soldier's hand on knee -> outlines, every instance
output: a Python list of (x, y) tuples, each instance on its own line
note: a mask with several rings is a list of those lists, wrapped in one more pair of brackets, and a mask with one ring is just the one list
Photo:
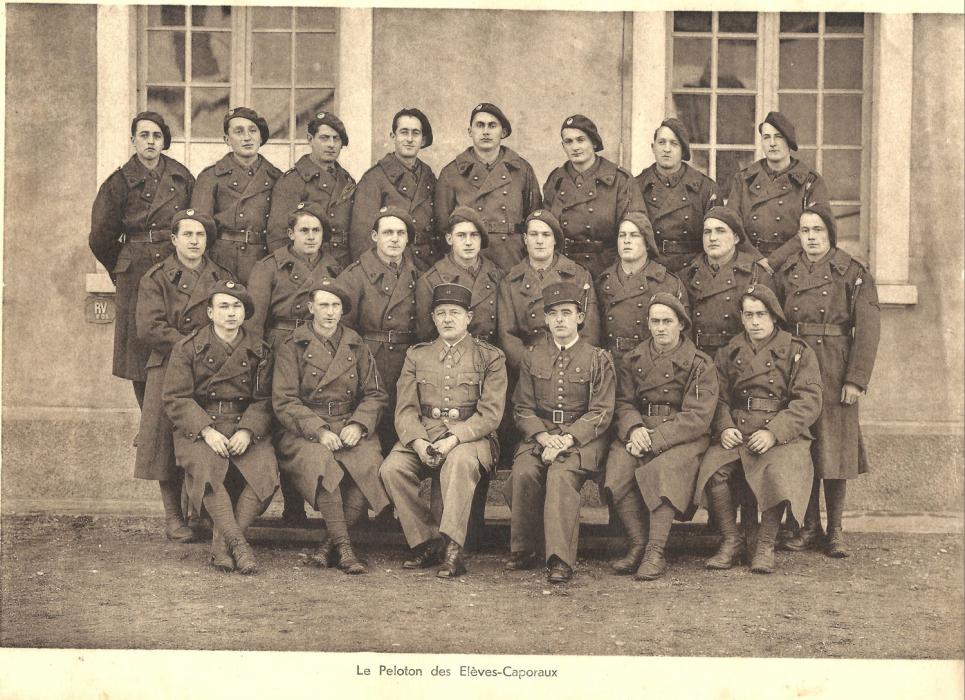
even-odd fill
[(569, 444), (565, 437), (561, 435), (549, 435), (549, 439), (545, 442), (544, 447), (550, 447), (558, 451), (568, 448)]
[(652, 438), (648, 428), (641, 426), (631, 431), (629, 443), (636, 448), (638, 454), (633, 456), (639, 456), (643, 453), (651, 450), (652, 446)]
[(441, 462), (448, 454), (453, 449), (458, 445), (458, 438), (452, 435), (432, 443), (439, 455), (435, 458)]
[(851, 405), (855, 404), (860, 396), (864, 394), (861, 388), (854, 384), (850, 383), (845, 383), (842, 387), (840, 402), (845, 405)]
[(642, 456), (643, 452), (637, 445), (632, 442), (628, 441), (626, 444), (626, 451), (632, 456), (638, 458)]
[(227, 441), (227, 447), (228, 451), (231, 455), (236, 456), (243, 454), (249, 447), (254, 434), (248, 429), (240, 429), (233, 434)]
[(225, 458), (229, 458), (228, 438), (211, 426), (207, 426), (200, 432), (207, 445), (219, 456)]
[(550, 464), (555, 460), (562, 450), (557, 448), (551, 447), (545, 447), (542, 452), (540, 457), (544, 464)]
[(357, 423), (350, 423), (343, 427), (339, 434), (339, 438), (343, 446), (350, 448), (356, 446), (362, 437), (363, 431), (362, 426)]
[(417, 439), (412, 442), (411, 447), (416, 453), (422, 463), (428, 466), (432, 467), (436, 466), (435, 462), (436, 458), (429, 454), (428, 450), (430, 443), (423, 439)]
[(735, 428), (726, 428), (721, 434), (721, 446), (726, 449), (732, 449), (743, 443), (743, 437), (741, 432)]
[(329, 430), (323, 429), (319, 431), (318, 437), (321, 444), (334, 452), (343, 446), (339, 436)]
[(751, 435), (747, 442), (747, 447), (753, 452), (761, 455), (776, 444), (776, 438), (769, 430), (763, 429), (757, 431)]

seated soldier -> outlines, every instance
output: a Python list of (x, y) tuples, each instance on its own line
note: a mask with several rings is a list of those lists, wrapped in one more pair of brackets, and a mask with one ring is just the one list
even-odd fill
[(787, 323), (775, 293), (763, 285), (747, 287), (740, 299), (744, 331), (719, 350), (715, 358), (720, 390), (713, 430), (720, 444), (712, 444), (702, 459), (694, 497), (714, 514), (723, 537), (719, 551), (705, 563), (708, 569), (728, 569), (734, 565), (740, 549), (731, 485), (741, 488), (744, 512), (763, 511), (758, 533), (756, 516), (744, 522), (747, 557), (753, 556), (750, 569), (757, 574), (774, 572), (774, 544), (786, 503), (794, 516), (803, 513), (808, 502), (813, 474), (810, 427), (820, 416), (823, 391), (817, 357), (803, 341), (778, 327)]
[(352, 549), (348, 531), (371, 509), (378, 515), (389, 503), (377, 475), (382, 456), (375, 428), (389, 400), (371, 352), (357, 332), (340, 324), (340, 318), (352, 308), (348, 295), (330, 278), (322, 278), (310, 292), (308, 304), (313, 323), (297, 327), (278, 348), (273, 379), (272, 405), (283, 430), (277, 439), (279, 465), (305, 500), (319, 511), (326, 523), (327, 535), (310, 561), (323, 569), (337, 562), (338, 568), (349, 574), (361, 574), (367, 571)]
[(688, 518), (701, 456), (708, 447), (711, 422), (717, 405), (718, 382), (712, 360), (696, 348), (686, 335), (690, 322), (683, 305), (675, 295), (663, 292), (654, 295), (649, 302), (648, 325), (652, 337), (627, 354), (618, 366), (615, 415), (616, 435), (609, 452), (605, 485), (628, 535), (630, 548), (626, 556), (613, 564), (613, 569), (620, 574), (635, 573), (636, 580), (655, 580), (666, 572), (664, 550), (674, 517)]
[(531, 569), (537, 562), (540, 526), (543, 530), (549, 581), (554, 584), (569, 581), (576, 561), (579, 528), (580, 490), (585, 480), (599, 472), (607, 445), (605, 437), (612, 419), (615, 396), (615, 377), (610, 355), (579, 337), (579, 327), (586, 315), (581, 310), (583, 291), (571, 282), (548, 285), (543, 292), (544, 320), (551, 334), (551, 340), (531, 348), (524, 354), (513, 399), (515, 420), (522, 439), (516, 451), (511, 475), (503, 490), (511, 509), (511, 554), (506, 570)]
[[(244, 575), (257, 572), (257, 563), (245, 536), (245, 530), (267, 507), (278, 485), (277, 463), (270, 439), (270, 395), (271, 361), (270, 349), (254, 334), (242, 331), (242, 323), (252, 312), (252, 303), (246, 289), (240, 284), (225, 279), (209, 286), (207, 312), (211, 323), (178, 343), (171, 353), (164, 383), (164, 407), (175, 428), (174, 449), (178, 464), (184, 469), (186, 490), (191, 507), (198, 513), (204, 505), (214, 524), (211, 551), (211, 565), (226, 571), (236, 569)], [(245, 485), (239, 494), (229, 494), (225, 484), (240, 477)]]
[[(441, 284), (433, 290), (432, 315), (439, 337), (431, 342), (418, 344), (408, 349), (398, 384), (395, 424), (399, 439), (379, 471), (414, 556), (402, 564), (405, 569), (424, 568), (440, 562), (442, 534), (446, 542), (443, 565), (436, 574), (441, 578), (454, 578), (466, 572), (463, 551), (474, 492), (483, 472), (491, 469), (497, 456), (493, 436), (504, 411), (507, 379), (504, 354), (497, 348), (467, 333), (472, 318), (470, 289), (454, 284)], [(442, 511), (438, 526), (433, 520), (429, 507), (420, 499), (420, 482), (428, 476), (441, 481)]]

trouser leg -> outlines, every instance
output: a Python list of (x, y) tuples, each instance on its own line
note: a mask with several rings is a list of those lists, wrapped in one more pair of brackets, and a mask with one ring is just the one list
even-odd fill
[(581, 497), (580, 489), (587, 475), (575, 469), (569, 469), (555, 463), (549, 466), (546, 476), (546, 495), (543, 513), (543, 524), (547, 562), (553, 556), (557, 556), (561, 561), (572, 568), (576, 564), (579, 529), (579, 516)]
[(644, 558), (634, 577), (639, 580), (653, 580), (661, 577), (666, 571), (667, 566), (664, 553), (674, 517), (674, 508), (664, 500), (657, 508), (649, 512), (649, 535)]
[(347, 528), (350, 530), (358, 524), (367, 515), (368, 505), (367, 499), (361, 490), (348, 473), (346, 472), (343, 476), (340, 486), (344, 514)]
[(801, 529), (797, 536), (784, 543), (784, 548), (790, 551), (801, 551), (812, 548), (821, 543), (823, 536), (820, 519), (820, 477), (815, 474)]
[(510, 506), (511, 510), (511, 552), (525, 553), (538, 551), (541, 545), (546, 481), (546, 468), (541, 466), (535, 458), (525, 455), (517, 458), (513, 465), (512, 474)]
[(441, 469), (440, 480), (443, 509), (439, 531), (461, 547), (464, 546), (473, 499), (481, 474), (479, 462), (475, 454), (475, 447), (468, 445), (458, 445), (448, 456)]
[(825, 479), (824, 485), (828, 514), (828, 538), (826, 554), (834, 558), (841, 558), (850, 556), (844, 543), (842, 525), (842, 517), (845, 503), (847, 480), (841, 479)]
[(146, 382), (142, 381), (132, 381), (132, 386), (139, 408), (143, 408), (146, 386)]
[(774, 547), (777, 534), (785, 507), (785, 501), (778, 505), (763, 511), (757, 541), (757, 548), (751, 564), (751, 570), (755, 573), (774, 573)]
[(710, 510), (714, 515), (722, 536), (722, 540), (718, 552), (705, 563), (705, 567), (709, 569), (728, 569), (733, 566), (740, 552), (740, 539), (738, 535), (736, 520), (736, 511), (729, 482), (711, 477), (706, 488)]
[(165, 514), (165, 533), (168, 539), (179, 542), (192, 542), (195, 538), (195, 533), (187, 526), (182, 509), (181, 493), (183, 481), (183, 474), (179, 474), (177, 478), (169, 480), (162, 480), (158, 482)]
[(413, 548), (438, 537), (438, 528), (432, 519), (429, 509), (420, 498), (420, 490), (421, 482), (427, 471), (414, 453), (393, 450), (380, 467), (380, 477), (398, 516), (408, 544)]
[(629, 547), (625, 556), (611, 564), (612, 569), (617, 573), (624, 574), (634, 573), (640, 565), (644, 556), (649, 533), (647, 508), (638, 490), (634, 489), (628, 493), (618, 502), (614, 503), (613, 508), (622, 524), (627, 536)]
[(242, 573), (248, 574), (257, 572), (257, 564), (253, 552), (244, 537), (243, 532), (236, 519), (229, 494), (222, 484), (218, 484), (207, 491), (203, 498), (203, 503), (214, 524), (215, 531), (220, 534), (230, 551), (237, 569)]
[(336, 489), (331, 492), (326, 491), (319, 483), (315, 499), (315, 507), (320, 513), (326, 524), (327, 533), (335, 545), (348, 540), (348, 536), (340, 489)]

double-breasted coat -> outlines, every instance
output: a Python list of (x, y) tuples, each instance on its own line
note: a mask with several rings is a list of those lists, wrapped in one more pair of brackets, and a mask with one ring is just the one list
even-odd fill
[(746, 233), (746, 241), (740, 245), (741, 249), (765, 257), (773, 270), (778, 270), (791, 255), (801, 250), (798, 234), (800, 215), (807, 204), (819, 202), (829, 204), (829, 191), (822, 177), (803, 162), (792, 158), (792, 164), (785, 170), (775, 175), (766, 164), (766, 159), (758, 160), (739, 171), (733, 177), (727, 198), (727, 206), (739, 213)]
[(313, 202), (321, 204), (327, 213), (327, 222), (328, 229), (322, 249), (343, 267), (347, 267), (353, 259), (349, 252), (349, 235), (353, 202), (356, 184), (354, 179), (337, 161), (324, 169), (313, 161), (307, 153), (299, 159), (292, 168), (279, 177), (272, 192), (272, 201), (268, 221), (268, 250), (273, 251), (288, 244), (287, 228), (289, 217), (300, 202)]
[(837, 479), (853, 478), (870, 470), (861, 434), (858, 403), (847, 405), (840, 403), (843, 383), (851, 383), (865, 391), (869, 383), (875, 361), (880, 334), (880, 312), (875, 281), (866, 267), (841, 249), (833, 248), (824, 259), (812, 264), (802, 251), (788, 260), (775, 277), (785, 314), (797, 333), (815, 352), (820, 366), (824, 397), (821, 415), (813, 427), (815, 438), (812, 449), (816, 474), (822, 478)]
[(176, 343), (208, 323), (206, 310), (209, 286), (219, 280), (235, 280), (233, 274), (205, 256), (203, 266), (195, 270), (189, 270), (178, 261), (177, 255), (173, 254), (147, 271), (141, 280), (136, 311), (137, 337), (151, 349), (146, 366), (146, 383), (144, 403), (141, 414), (135, 463), (135, 478), (155, 480), (171, 480), (177, 476), (174, 457), (173, 428), (164, 410), (162, 401), (163, 381), (170, 353)]
[(497, 333), (500, 347), (506, 353), (508, 366), (514, 370), (519, 368), (527, 349), (548, 336), (543, 307), (542, 290), (548, 285), (563, 282), (575, 284), (585, 291), (583, 309), (586, 315), (579, 336), (592, 345), (598, 345), (600, 334), (599, 309), (593, 280), (586, 269), (562, 255), (556, 255), (552, 263), (541, 277), (526, 258), (511, 268), (499, 286), (497, 302)]
[[(813, 479), (813, 466), (810, 451), (812, 436), (810, 429), (821, 413), (822, 396), (820, 371), (815, 353), (801, 340), (778, 328), (756, 351), (745, 333), (735, 336), (727, 346), (720, 348), (715, 356), (719, 385), (719, 398), (713, 425), (714, 440), (702, 459), (696, 486), (695, 501), (706, 506), (704, 488), (708, 480), (721, 467), (739, 459), (745, 478), (755, 496), (761, 512), (788, 500), (794, 516), (802, 518), (808, 501)], [(759, 429), (768, 429), (778, 442), (763, 454), (754, 454), (747, 449), (746, 440)], [(736, 428), (742, 433), (745, 443), (729, 450), (720, 446), (719, 435), (726, 428)]]
[(717, 187), (714, 181), (687, 163), (682, 163), (680, 169), (669, 177), (661, 176), (655, 163), (639, 173), (635, 180), (646, 206), (646, 212), (652, 224), (658, 249), (657, 260), (674, 273), (678, 272), (696, 255), (702, 252), (703, 215), (714, 205), (717, 198)]
[[(710, 430), (718, 402), (718, 381), (715, 368), (710, 357), (696, 348), (688, 338), (681, 336), (677, 347), (659, 354), (652, 340), (639, 344), (617, 367), (617, 385), (614, 423), (615, 433), (607, 461), (605, 488), (610, 491), (614, 503), (619, 504), (633, 488), (637, 488), (649, 510), (655, 510), (665, 498), (681, 517), (689, 518), (701, 458), (709, 444)], [(639, 457), (632, 456), (625, 448), (632, 431), (641, 426), (647, 428), (651, 435), (652, 449)]]
[[(210, 324), (177, 343), (172, 351), (164, 381), (163, 400), (167, 415), (174, 427), (174, 447), (177, 463), (186, 473), (185, 483), (189, 501), (196, 512), (200, 512), (206, 487), (222, 484), (228, 472), (229, 462), (234, 464), (262, 502), (273, 496), (278, 484), (278, 469), (271, 438), (271, 390), (272, 358), (269, 347), (255, 335), (242, 331), (230, 350)], [(243, 454), (226, 458), (220, 457), (208, 445), (200, 433), (209, 426), (229, 438), (239, 430), (248, 429), (253, 439)]]
[[(376, 426), (388, 403), (388, 396), (379, 375), (374, 358), (362, 338), (353, 330), (340, 325), (333, 343), (323, 339), (314, 332), (311, 323), (296, 328), (277, 349), (272, 389), (272, 403), (275, 414), (283, 429), (277, 439), (277, 445), (280, 469), (289, 474), (301, 494), (314, 504), (318, 483), (331, 494), (340, 484), (344, 470), (348, 472), (366, 498), (372, 510), (379, 513), (389, 504), (378, 476), (378, 470), (382, 460)], [(337, 434), (349, 423), (356, 423), (364, 429), (364, 435), (356, 445), (333, 452), (319, 442), (319, 431), (328, 430)]]
[(91, 251), (108, 272), (116, 285), (115, 299), (116, 309), (114, 328), (113, 375), (142, 383), (146, 377), (145, 365), (151, 349), (136, 338), (135, 319), (139, 282), (147, 269), (174, 253), (170, 238), (172, 216), (188, 206), (195, 181), (189, 171), (180, 163), (162, 154), (155, 170), (149, 170), (142, 165), (136, 155), (112, 174), (100, 187), (92, 208), (89, 241)]
[(210, 215), (216, 222), (218, 233), (216, 240), (208, 244), (209, 255), (213, 260), (232, 272), (242, 284), (247, 282), (251, 267), (267, 254), (267, 226), (273, 187), (281, 174), (280, 170), (260, 155), (252, 166), (243, 166), (230, 152), (200, 173), (192, 195), (191, 206), (197, 211)]
[(457, 205), (469, 206), (478, 212), (488, 228), (490, 245), (481, 253), (503, 270), (508, 270), (525, 256), (525, 250), (522, 241), (523, 223), (528, 214), (542, 206), (539, 184), (531, 165), (514, 151), (501, 145), (501, 153), (495, 163), (488, 166), (476, 157), (471, 147), (460, 154), (441, 171), (436, 185), (435, 214), (438, 238), (443, 239), (450, 214)]
[(616, 259), (616, 238), (619, 221), (628, 211), (642, 211), (643, 205), (642, 198), (631, 174), (607, 159), (597, 156), (596, 161), (587, 172), (580, 173), (568, 162), (552, 171), (543, 187), (544, 208), (550, 210), (559, 221), (564, 237), (561, 253), (588, 269), (595, 278)]
[(430, 167), (418, 158), (411, 169), (407, 168), (394, 153), (388, 153), (363, 175), (356, 188), (352, 210), (349, 248), (352, 260), (358, 259), (360, 254), (374, 245), (371, 237), (372, 225), (382, 207), (397, 206), (408, 212), (415, 223), (415, 236), (408, 246), (417, 267), (424, 271), (443, 255), (436, 236), (436, 225), (434, 213), (434, 203), (436, 179)]
[(470, 271), (456, 263), (450, 252), (419, 277), (416, 287), (416, 316), (417, 332), (420, 339), (424, 341), (433, 339), (437, 334), (431, 315), (432, 292), (436, 285), (447, 283), (454, 283), (469, 288), (472, 292), (470, 305), (473, 317), (468, 330), (472, 336), (494, 343), (496, 335), (497, 307), (497, 295), (499, 284), (506, 273), (489, 260), (481, 257), (477, 261), (475, 271)]

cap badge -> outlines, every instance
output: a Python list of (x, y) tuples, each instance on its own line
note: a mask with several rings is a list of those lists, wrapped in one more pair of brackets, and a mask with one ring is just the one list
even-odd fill
[(540, 209), (533, 211), (532, 214), (533, 216), (538, 217), (542, 215), (542, 210), (538, 210)]
[(186, 215), (191, 216), (195, 214), (195, 210), (191, 209), (187, 209), (185, 212)]
[(232, 289), (235, 287), (235, 283), (234, 282), (229, 280), (229, 281), (226, 282), (225, 285), (227, 288)]
[(747, 293), (750, 294), (754, 293), (755, 289), (754, 285), (747, 288)]
[(379, 211), (380, 213), (384, 213), (388, 211), (388, 208), (384, 206), (382, 207), (381, 207)]
[(325, 112), (321, 112), (316, 115), (316, 118), (321, 119), (325, 118), (326, 117), (326, 113)]
[(571, 117), (567, 119), (566, 122), (567, 125), (571, 125), (573, 122), (573, 118)]
[(305, 202), (300, 202), (296, 207), (296, 209), (300, 209), (299, 210), (304, 208), (306, 204)]

